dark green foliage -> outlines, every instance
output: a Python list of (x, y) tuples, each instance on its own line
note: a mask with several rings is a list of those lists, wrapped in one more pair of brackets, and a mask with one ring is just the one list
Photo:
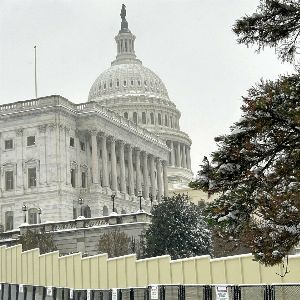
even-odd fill
[(170, 198), (167, 198), (153, 208), (152, 213), (153, 214), (152, 223), (147, 231), (145, 235), (146, 250), (146, 256), (150, 257), (164, 255), (170, 255), (174, 259), (196, 256), (198, 255), (211, 254), (211, 234), (203, 217), (201, 208), (200, 208), (189, 201), (187, 196), (179, 194)]
[(53, 240), (53, 236), (49, 233), (39, 232), (28, 230), (25, 234), (20, 236), (20, 242), (22, 245), (22, 250), (25, 251), (37, 248), (39, 248), (40, 252), (40, 254), (56, 251), (57, 249), (55, 245)]
[(233, 238), (246, 236), (248, 244), (257, 259), (267, 265), (271, 265), (281, 262), (282, 258), (300, 241), (300, 98), (300, 78), (298, 74), (290, 76), (282, 76), (276, 81), (261, 82), (256, 86), (250, 89), (242, 107), (242, 118), (232, 126), (230, 134), (220, 136), (215, 139), (218, 144), (218, 150), (212, 153), (212, 162), (205, 159), (198, 174), (197, 180), (191, 184), (192, 187), (213, 193), (219, 193), (220, 197), (208, 206), (208, 216), (211, 223), (219, 228), (220, 232)]
[(265, 46), (275, 47), (279, 57), (283, 61), (287, 61), (292, 62), (295, 58), (299, 45), (300, 23), (300, 2), (297, 0), (260, 0), (260, 3), (257, 9), (257, 11), (250, 16), (246, 16), (236, 21), (233, 27), (233, 31), (237, 34), (239, 43), (245, 44), (248, 46), (254, 44), (258, 45), (258, 51), (262, 50)]

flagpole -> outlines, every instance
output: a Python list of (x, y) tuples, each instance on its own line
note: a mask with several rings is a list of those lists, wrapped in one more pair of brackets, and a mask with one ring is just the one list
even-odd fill
[(35, 98), (37, 98), (37, 70), (36, 55), (36, 46), (34, 46), (35, 54)]

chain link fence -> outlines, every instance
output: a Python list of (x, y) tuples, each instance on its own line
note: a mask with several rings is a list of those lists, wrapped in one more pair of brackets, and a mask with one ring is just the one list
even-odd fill
[(221, 286), (213, 285), (162, 285), (158, 286), (154, 285), (143, 288), (113, 289), (80, 289), (74, 289), (50, 287), (23, 285), (0, 283), (0, 300), (92, 300), (300, 300), (300, 284), (264, 285), (225, 285)]

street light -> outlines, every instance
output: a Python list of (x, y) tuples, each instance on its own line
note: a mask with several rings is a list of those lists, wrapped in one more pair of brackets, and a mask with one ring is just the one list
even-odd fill
[(114, 192), (113, 194), (112, 192), (111, 197), (113, 203), (113, 207), (112, 212), (115, 212), (115, 198), (116, 194)]
[(82, 198), (80, 198), (78, 199), (78, 203), (80, 206), (80, 216), (82, 216), (82, 208), (83, 202), (84, 202)]
[(40, 225), (41, 223), (41, 219), (42, 209), (40, 208), (38, 208), (39, 222)]
[(139, 199), (140, 212), (141, 210), (142, 212), (142, 191), (139, 191), (138, 195)]
[(152, 193), (149, 193), (149, 197), (151, 205), (151, 209), (153, 205), (153, 197)]
[(22, 209), (22, 210), (24, 213), (24, 223), (26, 223), (26, 213), (28, 209), (26, 204), (23, 204)]

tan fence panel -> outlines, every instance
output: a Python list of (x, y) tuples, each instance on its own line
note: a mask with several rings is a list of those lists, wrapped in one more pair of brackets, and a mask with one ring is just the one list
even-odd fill
[(80, 253), (59, 257), (58, 251), (42, 255), (40, 255), (38, 249), (22, 252), (20, 245), (12, 247), (0, 247), (0, 281), (8, 283), (18, 283), (32, 285), (66, 287), (80, 289), (115, 288), (142, 287), (152, 284), (247, 284), (274, 283), (300, 283), (300, 255), (290, 256), (286, 275), (284, 266), (265, 267), (254, 261), (252, 255), (243, 255), (224, 258), (212, 259), (208, 256), (203, 256), (171, 261), (169, 256), (164, 256), (138, 260), (134, 254), (116, 258), (108, 259), (106, 253), (86, 258), (82, 258)]
[(206, 255), (205, 256), (197, 257), (196, 261), (197, 279), (197, 284), (209, 284), (212, 282), (211, 265), (211, 260), (210, 256)]
[(224, 259), (223, 259), (217, 258), (219, 259), (211, 259), (210, 263), (212, 279), (212, 284), (218, 284), (227, 283), (225, 264)]
[(182, 261), (181, 260), (177, 260), (175, 261), (171, 261), (170, 265), (171, 267), (171, 283), (173, 284), (177, 284), (184, 281), (184, 276), (183, 272)]

